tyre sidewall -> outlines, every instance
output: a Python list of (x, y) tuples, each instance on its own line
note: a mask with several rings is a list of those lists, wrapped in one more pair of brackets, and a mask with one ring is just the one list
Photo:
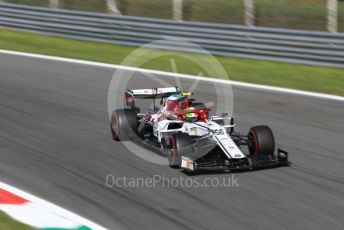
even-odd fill
[(186, 133), (176, 133), (178, 134), (173, 134), (170, 138), (171, 145), (171, 149), (168, 151), (168, 155), (169, 165), (172, 167), (176, 167), (176, 168), (180, 167), (181, 163), (181, 160), (182, 156), (187, 156), (187, 155), (192, 153), (193, 150), (192, 145), (192, 140), (190, 136)]
[(271, 129), (267, 126), (256, 126), (251, 128), (248, 135), (254, 142), (254, 147), (253, 145), (250, 149), (249, 147), (250, 153), (252, 155), (273, 155), (275, 150), (275, 142), (273, 133)]
[[(126, 141), (131, 139), (135, 137), (136, 136), (138, 124), (137, 115), (133, 110), (129, 109), (118, 109), (113, 111), (111, 118), (111, 129), (113, 136), (114, 139), (117, 140)], [(114, 124), (116, 123), (117, 125)]]

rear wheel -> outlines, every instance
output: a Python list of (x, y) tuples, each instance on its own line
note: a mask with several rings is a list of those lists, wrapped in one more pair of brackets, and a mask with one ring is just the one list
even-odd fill
[(273, 133), (271, 129), (267, 126), (255, 126), (250, 129), (249, 132), (248, 136), (249, 140), (249, 151), (251, 155), (273, 155), (274, 153), (275, 147), (275, 143)]
[(170, 143), (170, 148), (168, 151), (168, 156), (169, 166), (173, 168), (179, 168), (181, 164), (181, 156), (191, 154), (192, 150), (193, 152), (192, 145), (192, 139), (189, 134), (185, 133), (178, 133), (173, 135), (170, 139), (171, 145)]
[(138, 121), (136, 113), (133, 110), (129, 109), (118, 109), (113, 111), (111, 118), (111, 122), (110, 124), (112, 136), (115, 141), (126, 141), (128, 140), (136, 134), (138, 125)]

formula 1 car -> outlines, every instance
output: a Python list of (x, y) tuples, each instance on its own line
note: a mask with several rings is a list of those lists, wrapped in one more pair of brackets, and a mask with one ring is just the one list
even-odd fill
[[(168, 158), (169, 166), (175, 168), (181, 168), (187, 172), (193, 172), (201, 170), (249, 170), (272, 167), (285, 166), (289, 165), (288, 158), (288, 153), (280, 149), (275, 154), (275, 140), (271, 129), (267, 126), (256, 126), (251, 128), (247, 135), (243, 135), (236, 131), (233, 117), (225, 118), (228, 114), (222, 114), (221, 116), (211, 115), (211, 109), (205, 106), (205, 104), (191, 99), (192, 93), (183, 93), (178, 87), (169, 87), (167, 88), (137, 89), (128, 89), (125, 93), (125, 100), (128, 108), (120, 108), (113, 111), (111, 118), (111, 130), (113, 139), (117, 141), (124, 141), (131, 140), (149, 146)], [(141, 113), (140, 109), (136, 104), (134, 99), (153, 99), (154, 106), (145, 113)], [(156, 99), (160, 99), (160, 105), (156, 106)], [(243, 150), (246, 146), (246, 155)]]

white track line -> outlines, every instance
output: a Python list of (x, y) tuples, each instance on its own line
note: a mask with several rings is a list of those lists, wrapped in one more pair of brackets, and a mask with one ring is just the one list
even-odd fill
[(119, 65), (96, 62), (74, 59), (43, 55), (30, 53), (19, 52), (15, 51), (3, 50), (0, 49), (0, 53), (34, 58), (56, 61), (63, 62), (85, 65), (92, 66), (107, 68), (127, 70), (145, 73), (161, 75), (162, 76), (174, 77), (204, 81), (213, 82), (224, 84), (229, 84), (237, 86), (255, 89), (285, 93), (297, 95), (313, 97), (333, 100), (342, 101), (344, 102), (344, 97), (320, 93), (316, 93), (279, 87), (269, 86), (247, 83), (235, 81), (220, 79), (204, 77), (195, 76), (191, 75), (167, 72), (157, 70), (153, 70), (134, 67), (124, 66)]
[(91, 229), (98, 230), (106, 230), (106, 228), (102, 227), (99, 225), (76, 214), (69, 211), (49, 202), (26, 192), (11, 186), (2, 182), (0, 182), (0, 188), (12, 193), (29, 201), (34, 202), (44, 207), (53, 212), (58, 213), (84, 225), (91, 228)]

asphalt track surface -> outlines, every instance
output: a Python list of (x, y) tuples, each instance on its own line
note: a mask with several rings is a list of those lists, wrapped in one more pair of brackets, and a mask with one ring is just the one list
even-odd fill
[[(187, 177), (180, 172), (166, 166), (149, 163), (132, 154), (120, 143), (113, 142), (110, 135), (107, 111), (107, 90), (114, 70), (110, 69), (1, 54), (0, 63), (0, 180), (32, 193), (77, 213), (110, 229), (286, 229), (342, 229), (344, 225), (344, 153), (343, 149), (344, 111), (343, 103), (337, 101), (236, 87), (234, 89), (234, 114), (237, 118), (238, 128), (246, 132), (251, 125), (266, 124), (271, 126), (281, 147), (289, 151), (292, 166), (288, 167), (243, 173), (237, 173), (239, 187), (194, 188), (166, 187), (160, 184), (152, 188), (109, 188), (105, 186), (105, 177), (109, 174), (130, 177), (151, 177), (155, 175), (164, 175), (168, 177)], [(211, 98), (213, 93), (208, 82), (200, 82), (199, 89), (205, 99)], [(150, 79), (137, 72), (133, 85), (148, 86), (152, 84)], [(207, 178), (228, 178), (231, 174), (196, 175), (201, 181)]]

